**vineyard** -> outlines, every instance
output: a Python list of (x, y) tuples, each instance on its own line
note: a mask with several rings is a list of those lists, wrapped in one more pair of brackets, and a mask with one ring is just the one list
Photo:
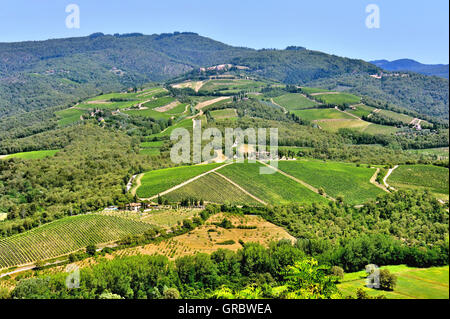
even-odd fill
[(243, 192), (238, 188), (226, 180), (215, 173), (211, 173), (196, 180), (164, 196), (164, 198), (168, 198), (171, 201), (177, 202), (187, 198), (194, 198), (200, 200), (202, 199), (207, 202), (218, 203), (225, 203), (239, 205), (255, 205), (259, 203)]
[(31, 230), (27, 232), (3, 239), (0, 239), (0, 269), (34, 262), (40, 260), (49, 259), (73, 252), (85, 247), (90, 244), (99, 244), (118, 240), (128, 235), (140, 234), (153, 227), (152, 225), (138, 221), (114, 216), (110, 216), (95, 214), (90, 214), (64, 218)]
[(138, 187), (137, 194), (140, 198), (147, 198), (158, 194), (190, 179), (201, 174), (218, 167), (223, 164), (208, 164), (204, 165), (185, 166), (151, 171), (146, 173), (141, 180), (142, 186)]
[(375, 169), (361, 166), (357, 168), (356, 164), (352, 164), (333, 162), (323, 162), (311, 160), (304, 160), (300, 161), (279, 161), (279, 169), (295, 177), (300, 179), (317, 188), (323, 188), (326, 193), (335, 198), (340, 195), (343, 196), (345, 201), (350, 204), (360, 204), (370, 200), (383, 192), (381, 189), (370, 183), (370, 179), (375, 172)]
[(307, 203), (318, 202), (325, 202), (326, 199), (310, 190), (301, 184), (277, 172), (273, 174), (260, 174), (259, 169), (262, 165), (258, 163), (236, 163), (219, 169), (218, 172), (224, 175), (256, 197), (268, 203), (275, 204), (285, 204), (295, 202)]

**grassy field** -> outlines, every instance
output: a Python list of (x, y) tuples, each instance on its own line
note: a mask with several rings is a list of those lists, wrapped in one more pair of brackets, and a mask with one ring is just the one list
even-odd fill
[(353, 119), (355, 118), (351, 116), (345, 113), (344, 113), (332, 108), (324, 108), (320, 109), (315, 109), (297, 110), (292, 112), (300, 117), (300, 118), (311, 121), (315, 120), (328, 119)]
[(226, 180), (215, 173), (211, 173), (196, 180), (164, 196), (166, 198), (173, 202), (178, 202), (186, 198), (194, 198), (199, 200), (202, 199), (207, 202), (217, 203), (221, 204), (223, 203), (235, 205), (255, 205), (259, 204), (257, 201), (243, 192), (238, 188)]
[(156, 170), (145, 173), (141, 180), (141, 186), (137, 190), (137, 195), (141, 198), (148, 198), (158, 194), (196, 176), (220, 166), (221, 164), (212, 163), (214, 164), (185, 166)]
[(315, 202), (325, 202), (328, 200), (308, 189), (299, 183), (277, 172), (273, 174), (266, 175), (260, 174), (259, 169), (262, 165), (258, 163), (236, 163), (220, 169), (219, 172), (232, 180), (253, 195), (267, 203), (276, 204), (284, 204), (292, 202), (308, 203)]
[(119, 217), (94, 214), (67, 217), (33, 229), (23, 233), (2, 239), (0, 239), (0, 269), (47, 259), (70, 253), (85, 247), (90, 244), (98, 244), (118, 240), (127, 235), (141, 234), (152, 227), (150, 224)]
[(39, 151), (22, 152), (18, 153), (12, 154), (3, 157), (3, 159), (15, 158), (28, 159), (40, 159), (53, 156), (60, 150), (41, 150)]
[(399, 129), (397, 127), (391, 126), (381, 125), (373, 123), (370, 123), (367, 127), (362, 129), (361, 131), (365, 133), (370, 134), (376, 135), (377, 134), (383, 134), (387, 135), (396, 133)]
[(322, 103), (334, 105), (339, 105), (350, 104), (348, 105), (356, 104), (360, 103), (361, 98), (352, 94), (346, 93), (339, 93), (337, 94), (324, 94), (313, 96), (315, 97), (313, 98)]
[(338, 287), (344, 295), (348, 295), (355, 296), (357, 288), (361, 288), (371, 296), (385, 295), (389, 299), (449, 299), (449, 266), (440, 267), (424, 268), (425, 269), (408, 267), (404, 265), (397, 266), (389, 266), (381, 267), (381, 269), (389, 269), (389, 271), (397, 276), (397, 285), (393, 291), (383, 291), (372, 289), (365, 287), (365, 279), (366, 275), (365, 271), (354, 273), (345, 274), (344, 278)]
[(211, 111), (211, 113), (212, 117), (216, 119), (234, 118), (238, 118), (237, 117), (236, 109), (221, 109), (223, 110), (219, 110)]
[(428, 165), (401, 165), (391, 174), (387, 180), (388, 184), (398, 189), (418, 189), (423, 190), (427, 189), (434, 193), (439, 194), (449, 195), (449, 171), (447, 168)]
[(341, 194), (344, 198), (345, 202), (352, 204), (360, 204), (374, 198), (384, 191), (369, 182), (376, 170), (365, 166), (357, 167), (356, 164), (352, 164), (336, 162), (325, 162), (314, 160), (299, 160), (297, 161), (279, 161), (279, 169), (317, 188), (322, 187), (326, 193), (335, 198)]
[(301, 109), (312, 108), (318, 105), (318, 103), (309, 99), (305, 97), (301, 94), (291, 93), (292, 94), (288, 94), (277, 97), (273, 99), (276, 103), (284, 107), (289, 110), (299, 110)]
[(56, 115), (61, 118), (58, 121), (58, 125), (61, 126), (65, 126), (81, 121), (80, 116), (86, 113), (86, 111), (73, 108), (68, 109), (55, 112)]
[[(113, 255), (124, 256), (142, 254), (146, 254), (151, 255), (156, 253), (165, 255), (171, 259), (186, 255), (192, 255), (199, 252), (209, 254), (219, 249), (229, 249), (235, 251), (242, 247), (238, 240), (242, 240), (244, 243), (251, 242), (258, 242), (267, 247), (271, 241), (277, 241), (284, 239), (295, 241), (284, 229), (266, 221), (258, 216), (239, 216), (221, 213), (210, 217), (204, 225), (200, 226), (186, 234), (169, 239), (156, 244), (152, 244), (118, 251)], [(235, 228), (229, 229), (225, 229), (213, 224), (222, 221), (225, 217), (230, 220)], [(237, 226), (247, 226), (256, 227), (253, 229), (245, 229), (237, 228)], [(232, 241), (235, 243), (222, 244), (227, 241)]]

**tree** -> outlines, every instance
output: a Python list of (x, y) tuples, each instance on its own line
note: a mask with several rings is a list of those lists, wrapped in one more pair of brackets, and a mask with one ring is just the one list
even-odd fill
[(333, 266), (330, 270), (332, 275), (336, 277), (338, 282), (344, 278), (344, 271), (341, 267), (337, 266)]
[(397, 277), (393, 274), (392, 275), (388, 269), (381, 269), (380, 272), (379, 277), (380, 275), (380, 289), (382, 290), (393, 291), (396, 285), (397, 281)]
[(86, 253), (90, 256), (94, 256), (96, 253), (96, 249), (97, 249), (95, 245), (96, 244), (89, 244), (86, 248)]
[(168, 288), (164, 290), (163, 295), (164, 299), (178, 299), (180, 298), (180, 294), (178, 290), (175, 288)]

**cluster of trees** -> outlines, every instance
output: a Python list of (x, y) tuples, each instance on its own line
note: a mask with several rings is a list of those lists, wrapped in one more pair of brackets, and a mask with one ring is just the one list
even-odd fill
[(80, 289), (68, 289), (65, 285), (67, 273), (37, 276), (21, 280), (8, 297), (13, 298), (111, 298), (146, 299), (201, 298), (252, 298), (252, 296), (263, 298), (343, 298), (334, 284), (335, 280), (329, 268), (320, 266), (314, 259), (305, 257), (302, 251), (294, 246), (288, 241), (273, 243), (268, 249), (256, 243), (245, 244), (237, 252), (221, 249), (211, 254), (199, 254), (181, 257), (173, 261), (164, 256), (135, 256), (110, 260), (98, 259), (98, 263), (89, 268), (83, 268), (80, 272)]
[[(49, 133), (45, 135), (49, 140), (53, 138), (65, 147), (52, 157), (35, 160), (26, 160), (15, 158), (0, 161), (0, 211), (8, 214), (7, 220), (0, 223), (0, 236), (9, 236), (64, 216), (94, 211), (113, 204), (122, 205), (133, 200), (126, 192), (126, 185), (132, 174), (138, 173), (164, 164), (164, 160), (157, 162), (149, 162), (147, 157), (138, 156), (139, 146), (139, 141), (119, 132), (115, 132), (92, 125), (86, 124), (60, 130), (53, 131), (54, 137)], [(36, 143), (45, 143), (44, 139), (36, 135), (32, 140)]]
[(421, 193), (408, 191), (400, 191), (395, 193), (383, 195), (359, 209), (342, 204), (331, 202), (327, 205), (316, 204), (299, 206), (295, 205), (257, 208), (243, 207), (242, 212), (260, 215), (269, 221), (287, 229), (289, 233), (298, 238), (297, 245), (307, 255), (312, 256), (321, 262), (333, 266), (340, 266), (346, 271), (359, 271), (367, 264), (374, 263), (378, 265), (403, 264), (418, 267), (427, 267), (441, 265), (447, 265), (449, 260), (449, 243), (448, 239), (449, 215), (447, 208), (442, 205), (428, 192)]
[[(449, 96), (448, 89), (449, 83), (448, 79), (427, 76), (415, 73), (401, 73), (405, 76), (395, 76), (389, 74), (381, 79), (372, 78), (367, 74), (362, 73), (358, 74), (345, 74), (330, 78), (324, 78), (309, 82), (307, 85), (313, 87), (321, 87), (332, 91), (338, 87), (347, 87), (350, 92), (360, 96), (370, 97), (372, 101), (376, 100), (381, 101), (389, 101), (399, 107), (415, 112), (419, 114), (427, 115), (431, 118), (423, 118), (427, 121), (438, 122), (448, 126), (449, 113), (448, 115)], [(364, 101), (372, 105), (367, 97)], [(383, 105), (387, 102), (381, 102)]]

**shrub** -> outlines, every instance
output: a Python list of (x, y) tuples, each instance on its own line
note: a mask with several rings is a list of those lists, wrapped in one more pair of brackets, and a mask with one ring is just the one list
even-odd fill
[(380, 270), (379, 279), (380, 277), (380, 289), (382, 290), (386, 290), (390, 291), (394, 290), (395, 287), (397, 282), (397, 277), (393, 274), (391, 274), (389, 270), (385, 269), (381, 269), (383, 270)]

